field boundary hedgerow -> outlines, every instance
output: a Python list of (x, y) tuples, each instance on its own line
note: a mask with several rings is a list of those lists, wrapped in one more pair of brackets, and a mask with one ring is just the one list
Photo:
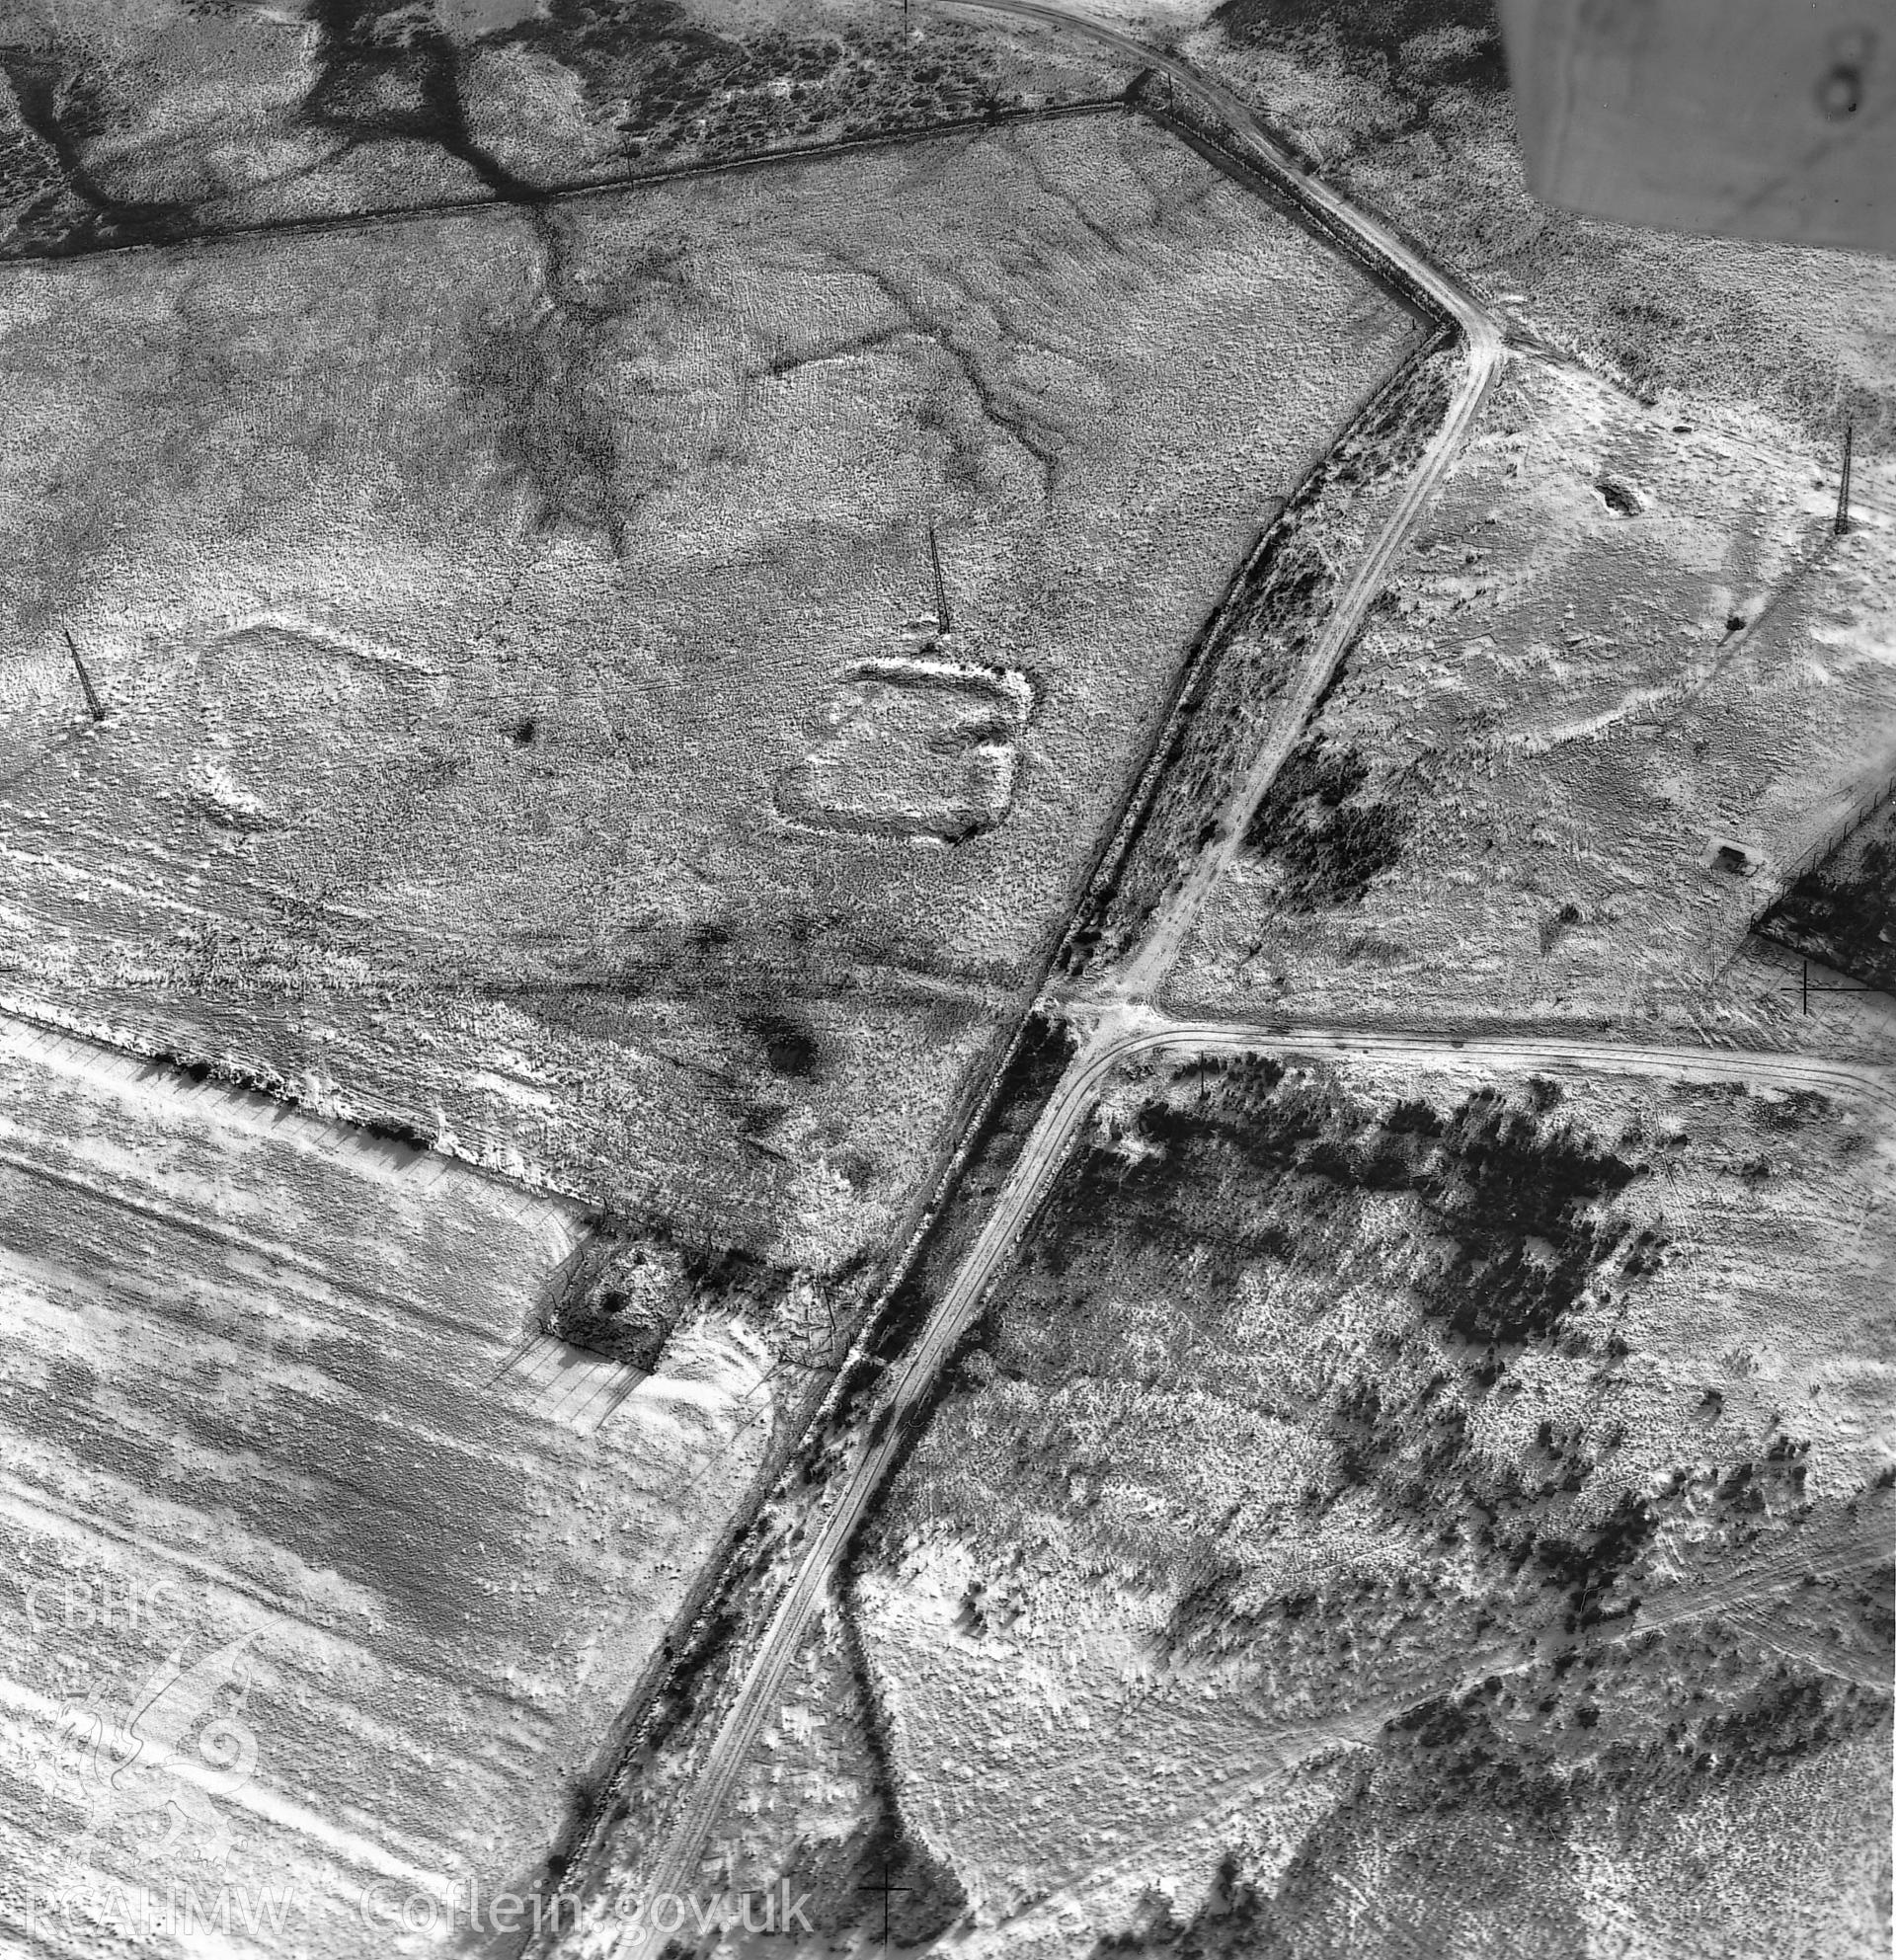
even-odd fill
[(352, 212), (319, 213), (227, 226), (208, 226), (159, 237), (118, 241), (64, 251), (0, 252), (0, 267), (51, 265), (187, 250), (198, 251), (246, 240), (372, 231), (411, 222), (474, 216), (500, 211), (528, 212), (700, 180), (827, 160), (1013, 125), (1125, 113), (1132, 109), (1128, 91), (1066, 103), (1005, 109), (922, 124), (894, 124), (819, 142), (596, 179), (576, 179), (540, 187), (516, 180), (513, 192), (473, 197), (434, 199)]
[[(1893, 1100), (1884, 1071), (1793, 1056), (1597, 1043), (1500, 1032), (1483, 1037), (1169, 1021), (1146, 1003), (1161, 965), (1174, 954), (1209, 880), (1218, 876), (1236, 840), (1219, 835), (1235, 812), (1242, 826), (1295, 742), (1387, 570), (1471, 427), (1504, 351), (1499, 324), (1451, 277), (1326, 186), (1282, 178), (1306, 223), (1312, 206), (1324, 213), (1323, 230), (1359, 217), (1358, 248), (1402, 261), (1434, 316), (1457, 324), (1467, 362), (1443, 422), (1341, 590), (1334, 615), (1237, 793), (1203, 828), (1192, 873), (1117, 986), (1071, 997), (1070, 1010), (1093, 1022), (1090, 1037), (1059, 1079), (948, 1287), (936, 1297), (912, 1345), (888, 1357), (853, 1436), (843, 1433), (828, 1480), (795, 1493), (796, 1522), (778, 1540), (790, 1558), (764, 1579), (771, 1596), (747, 1599), (750, 1652), (719, 1655), (724, 1694), (689, 1711), (689, 1734), (642, 1838), (614, 1830), (626, 1809), (602, 1814), (572, 1879), (580, 1912), (563, 1951), (590, 1950), (610, 1932), (614, 1914), (648, 1888), (668, 1889), (689, 1874), (785, 1682), (799, 1646), (933, 1398), (941, 1371), (980, 1312), (998, 1272), (1034, 1215), (1103, 1081), (1131, 1056), (1172, 1050), (1230, 1049), (1431, 1058), (1443, 1064), (1602, 1066), (1731, 1080), (1753, 1073), (1775, 1084), (1848, 1081), (1887, 1109)], [(1114, 45), (1140, 49), (1189, 92), (1220, 109), (1224, 93), (1183, 65), (1096, 22), (1028, 0), (975, 0), (990, 11), (1058, 22)], [(1172, 753), (1165, 731), (1155, 747), (1157, 777)], [(624, 1950), (653, 1955), (658, 1942), (632, 1940)], [(1120, 858), (1133, 840), (1115, 832)]]
[[(577, 1891), (580, 1902), (607, 1911), (641, 1884), (665, 1890), (673, 1872), (689, 1870), (838, 1559), (846, 1553), (867, 1500), (912, 1434), (913, 1380), (931, 1375), (941, 1326), (961, 1318), (971, 1275), (991, 1274), (995, 1246), (1008, 1244), (1020, 1220), (1003, 1206), (988, 1217), (949, 1286), (924, 1308), (917, 1334), (890, 1348), (885, 1321), (898, 1290), (885, 1289), (778, 1487), (783, 1501), (766, 1498), (738, 1554), (703, 1597), (702, 1616), (680, 1630), (681, 1664), (697, 1690), (659, 1696), (643, 1714), (628, 1705), (618, 1767), (594, 1786), (591, 1829), (576, 1817), (570, 1851), (542, 1875), (542, 1891)], [(1424, 441), (1422, 465), (1368, 548), (1359, 578), (1343, 586), (1339, 608), (1352, 619), (1366, 581), (1378, 585), (1391, 553), (1472, 420), (1499, 354), (1500, 336), (1491, 319), (1451, 281), (1424, 264), (1403, 270), (1399, 241), (1385, 250), (1383, 228), (1366, 218), (1349, 262), (1384, 269), (1382, 279), (1438, 328), (1370, 406), (1406, 405), (1405, 381), (1446, 349), (1455, 326), (1476, 356), (1442, 428)], [(1286, 174), (1279, 181), (1297, 222), (1333, 248), (1350, 210), (1335, 194)], [(946, 1229), (969, 1140), (964, 1134), (935, 1186), (928, 1217), (898, 1264), (907, 1273), (930, 1232)], [(1066, 1069), (1035, 1115), (1032, 1135), (1006, 1178), (1001, 1199), (1022, 1179), (1034, 1183), (1034, 1149), (1053, 1111), (1088, 1072), (1081, 1059)], [(1179, 716), (1166, 716), (1128, 797), (1163, 775)], [(1207, 673), (1208, 628), (1203, 628), (1173, 683), (1174, 701), (1191, 675)], [(1008, 8), (1061, 20), (1116, 46), (1147, 52), (1127, 38), (1051, 10)], [(1256, 195), (1259, 171), (1230, 172), (1230, 145), (1207, 159)], [(1149, 115), (1149, 70), (1129, 89), (1121, 105)], [(635, 1795), (633, 1785), (661, 1753), (669, 1756), (660, 1784)], [(1314, 478), (1365, 424), (1360, 415), (1311, 473)], [(1044, 984), (1072, 933), (1071, 924), (1046, 957)], [(853, 1415), (867, 1400), (883, 1405), (864, 1431)], [(1126, 826), (1125, 814), (1100, 853), (1103, 862)], [(1016, 1055), (1031, 1008), (1003, 1052)], [(1245, 568), (1255, 572), (1264, 554), (1261, 542)], [(1186, 91), (1210, 88), (1187, 72)], [(641, 1829), (628, 1830), (637, 1804)]]
[[(802, 1551), (731, 1705), (708, 1747), (700, 1727), (690, 1772), (673, 1780), (688, 1789), (683, 1816), (673, 1819), (656, 1857), (612, 1859), (608, 1842), (593, 1842), (578, 1901), (559, 1901), (581, 1951), (594, 1911), (606, 1922), (643, 1878), (648, 1889), (667, 1890), (676, 1870), (692, 1870), (700, 1843), (726, 1798), (831, 1576), (842, 1564), (931, 1402), (941, 1369), (979, 1315), (989, 1289), (1044, 1201), (1099, 1089), (1128, 1059), (1170, 1053), (1257, 1053), (1372, 1061), (1399, 1059), (1444, 1067), (1620, 1068), (1628, 1072), (1823, 1090), (1844, 1087), (1872, 1099), (1885, 1113), (1896, 1109), (1896, 1088), (1881, 1068), (1797, 1055), (1628, 1045), (1541, 1035), (1472, 1038), (1384, 1030), (1298, 1028), (1221, 1021), (1170, 1022), (1146, 1007), (1109, 1012), (1060, 1079), (970, 1255), (935, 1305), (916, 1345), (887, 1369), (878, 1413), (852, 1457), (844, 1484), (807, 1493), (805, 1519), (784, 1545)], [(734, 1657), (720, 1656), (727, 1679)], [(604, 1819), (608, 1832), (626, 1813)]]
[[(917, 1258), (945, 1231), (962, 1173), (991, 1125), (1065, 931), (1051, 933), (1035, 980), (1020, 991), (1014, 1025), (993, 1042), (962, 1099), (962, 1119), (905, 1223), (898, 1250), (864, 1313), (852, 1349), (829, 1381), (812, 1381), (787, 1409), (746, 1505), (731, 1519), (668, 1633), (574, 1789), (572, 1810), (541, 1878), (557, 1884), (566, 1863), (611, 1815), (627, 1764), (645, 1758), (668, 1709), (679, 1715), (704, 1698), (734, 1659), (728, 1640), (738, 1630), (732, 1610), (744, 1583), (753, 1584), (796, 1544), (796, 1524), (772, 1507), (772, 1494), (824, 1483), (847, 1451), (849, 1417), (870, 1397), (934, 1301), (903, 1294)], [(255, 239), (364, 232), (401, 224), (508, 210), (530, 212), (687, 182), (830, 159), (1029, 123), (1144, 111), (1131, 89), (1109, 96), (854, 133), (831, 141), (600, 179), (356, 212), (318, 214), (253, 225), (212, 227), (161, 237), (96, 244), (77, 251), (22, 253), (3, 262), (18, 265), (205, 250)], [(486, 1171), (434, 1139), (427, 1139), (443, 1161)], [(192, 1076), (199, 1065), (168, 1056), (148, 1058), (144, 1065), (173, 1064)], [(236, 1093), (271, 1094), (272, 1084), (249, 1080), (232, 1086)], [(1037, 1105), (1053, 1085), (1036, 1080), (1032, 1085)]]
[[(1193, 109), (1189, 90), (1182, 99), (1168, 74), (1166, 105), (1157, 102), (1156, 69), (1147, 65), (1133, 79), (1124, 101), (1225, 175), (1333, 249), (1433, 329), (1388, 376), (1285, 499), (1189, 646), (1172, 678), (1146, 762), (1130, 780), (1118, 819), (1099, 848), (1071, 920), (1055, 954), (1052, 970), (1083, 981), (1101, 950), (1116, 955), (1163, 898), (1158, 889), (1132, 900), (1132, 920), (1121, 901), (1128, 872), (1166, 806), (1159, 792), (1195, 746), (1212, 749), (1203, 773), (1220, 787), (1201, 801), (1222, 809), (1243, 728), (1210, 729), (1201, 719), (1209, 694), (1250, 618), (1263, 609), (1307, 529), (1316, 529), (1324, 494), (1347, 468), (1353, 445), (1386, 430), (1404, 433), (1415, 409), (1427, 414), (1428, 363), (1455, 344), (1457, 323), (1427, 288), (1391, 256), (1351, 232), (1310, 196), (1304, 179), (1221, 119)], [(1207, 840), (1202, 836), (1154, 846), (1172, 862), (1146, 866), (1146, 884), (1176, 880), (1192, 849)]]
[[(1281, 589), (1289, 600), (1281, 624), (1286, 636), (1305, 643), (1340, 593), (1339, 581), (1305, 593), (1297, 589), (1319, 540), (1333, 494), (1350, 505), (1365, 486), (1349, 474), (1359, 444), (1367, 455), (1379, 435), (1398, 431), (1431, 406), (1431, 362), (1452, 346), (1451, 330), (1444, 326), (1411, 352), (1285, 501), (1196, 636), (1172, 682), (1168, 704), (1144, 766), (1133, 780), (1119, 823), (1102, 847), (1055, 960), (1058, 970), (1082, 982), (1100, 961), (1121, 955), (1205, 842), (1203, 812), (1223, 810), (1234, 781), (1248, 724), (1205, 712), (1215, 704), (1237, 711), (1243, 700), (1213, 704), (1212, 691), (1221, 682), (1245, 689), (1245, 701), (1281, 693), (1290, 673), (1266, 672), (1271, 649), (1261, 622)], [(1190, 765), (1196, 794), (1177, 796), (1178, 777)], [(1234, 660), (1244, 672), (1228, 671)]]
[[(961, 1222), (964, 1176), (1005, 1100), (1009, 1067), (1031, 1038), (1033, 993), (1009, 1034), (990, 1044), (989, 1073), (963, 1092), (964, 1122), (942, 1150), (858, 1330), (830, 1382), (806, 1391), (593, 1759), (536, 1889), (607, 1909), (640, 1885), (683, 1894), (703, 1843), (812, 1619), (909, 1441), (950, 1354), (1044, 1198), (1099, 1084), (1130, 1056), (1168, 1047), (1420, 1053), (1466, 1050), (1469, 1062), (1553, 1050), (1568, 1061), (1685, 1069), (1844, 1076), (1890, 1104), (1887, 1078), (1796, 1057), (1703, 1055), (1569, 1042), (1496, 1041), (1145, 1021), (1131, 1028), (1108, 1015), (1032, 1111), (1026, 1138), (950, 1281), (934, 1298), (899, 1300), (905, 1283), (939, 1236)], [(817, 161), (1008, 125), (1124, 111), (1145, 115), (1404, 299), (1437, 328), (1382, 386), (1287, 502), (1178, 664), (1156, 734), (1066, 927), (1047, 949), (1038, 987), (1058, 970), (1130, 859), (1194, 730), (1198, 690), (1217, 676), (1236, 613), (1258, 593), (1347, 442), (1388, 402), (1403, 404), (1430, 357), (1480, 330), (1468, 376), (1352, 584), (1336, 584), (1339, 609), (1381, 576), (1476, 411), (1501, 343), (1495, 324), (1471, 301), (1443, 302), (1452, 283), (1413, 246), (1407, 268), (1377, 240), (1381, 219), (1350, 228), (1348, 200), (1263, 154), (1246, 158), (1236, 123), (1227, 143), (1149, 104), (1149, 69), (1123, 94), (861, 133), (810, 145), (486, 196), (295, 219), (9, 258), (16, 265), (204, 247), (262, 236), (294, 237), (503, 210), (531, 211), (715, 176)], [(1197, 837), (1197, 868), (1222, 863), (1218, 825), (1232, 804), (1221, 797), (1200, 829), (1185, 811), (1181, 835)], [(1057, 8), (1003, 3), (992, 10), (1054, 20), (1124, 49), (1138, 43)], [(645, 1788), (639, 1844), (626, 1830), (640, 1776), (663, 1751), (672, 1752), (658, 1789)], [(589, 1947), (600, 1921), (583, 1911), (570, 1925), (573, 1950)], [(1217, 112), (1217, 91), (1186, 76), (1187, 102)], [(1892, 782), (1851, 827), (1896, 793)]]
[(1788, 898), (1799, 881), (1810, 873), (1896, 797), (1896, 775), (1891, 775), (1880, 787), (1855, 805), (1850, 812), (1804, 851), (1778, 870), (1778, 889), (1753, 911), (1746, 922), (1748, 932), (1759, 932), (1763, 921)]
[(1128, 102), (1207, 161), (1315, 235), (1369, 277), (1439, 328), (1452, 325), (1433, 295), (1398, 262), (1341, 224), (1325, 208), (1309, 200), (1305, 181), (1314, 171), (1288, 167), (1261, 148), (1244, 142), (1242, 132), (1194, 109), (1193, 100), (1170, 91), (1163, 107), (1156, 99), (1151, 70), (1138, 77), (1126, 93)]

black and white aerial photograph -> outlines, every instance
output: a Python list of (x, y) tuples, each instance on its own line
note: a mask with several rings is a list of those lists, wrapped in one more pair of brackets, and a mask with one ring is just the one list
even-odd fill
[(1896, 1640), (1896, 4), (1870, 0), (0, 0), (0, 1960), (1890, 1960)]

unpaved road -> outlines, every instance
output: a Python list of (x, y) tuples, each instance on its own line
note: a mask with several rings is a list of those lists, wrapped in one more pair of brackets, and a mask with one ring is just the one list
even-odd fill
[[(704, 1841), (728, 1800), (757, 1733), (780, 1698), (793, 1659), (846, 1548), (908, 1442), (908, 1430), (1066, 1158), (1101, 1088), (1119, 1067), (1138, 1057), (1173, 1054), (1270, 1054), (1457, 1067), (1618, 1072), (1712, 1082), (1750, 1082), (1772, 1087), (1866, 1094), (1896, 1117), (1896, 1079), (1886, 1070), (1795, 1056), (1601, 1042), (1546, 1034), (1457, 1038), (1392, 1030), (1285, 1027), (1167, 1019), (1146, 1006), (1126, 1005), (1104, 1011), (1043, 1111), (969, 1256), (913, 1347), (893, 1372), (864, 1431), (873, 1438), (837, 1486), (769, 1623), (662, 1855), (651, 1871), (647, 1895), (691, 1893)], [(653, 1933), (637, 1951), (657, 1953), (665, 1938)]]
[[(1203, 1845), (1208, 1835), (1289, 1781), (1310, 1759), (1339, 1748), (1370, 1746), (1386, 1724), (1429, 1702), (1485, 1681), (1545, 1663), (1577, 1643), (1569, 1636), (1545, 1643), (1498, 1641), (1448, 1656), (1440, 1673), (1399, 1685), (1313, 1720), (1286, 1723), (1250, 1761), (1207, 1781), (1204, 1802), (1192, 1814), (1166, 1818), (1160, 1829), (985, 1927), (943, 1938), (940, 1949), (971, 1960), (1062, 1935), (1071, 1951), (1086, 1935), (1089, 1904), (1115, 1883), (1144, 1888), (1172, 1854)], [(1865, 1580), (1888, 1560), (1888, 1506), (1855, 1525), (1799, 1534), (1780, 1550), (1708, 1586), (1667, 1588), (1650, 1596), (1619, 1629), (1599, 1635), (1606, 1646), (1722, 1614), (1760, 1644), (1879, 1690), (1888, 1684), (1863, 1656), (1781, 1638), (1764, 1615), (1767, 1603), (1815, 1579)]]
[[(1540, 1033), (1457, 1038), (1397, 1030), (1309, 1029), (1166, 1019), (1147, 1003), (1184, 943), (1201, 904), (1228, 864), (1255, 808), (1297, 743), (1310, 712), (1420, 515), (1460, 454), (1504, 356), (1503, 325), (1468, 291), (1382, 224), (1301, 170), (1242, 102), (1184, 63), (1083, 14), (1027, 0), (949, 0), (953, 8), (1052, 22), (1132, 54), (1225, 119), (1282, 170), (1290, 190), (1367, 258), (1398, 269), (1462, 332), (1463, 366), (1448, 414), (1409, 478), (1399, 503), (1351, 576), (1251, 766), (1221, 812), (1217, 832), (1132, 956), (1074, 1007), (1094, 1028), (1048, 1102), (967, 1259), (910, 1351), (893, 1370), (861, 1429), (860, 1455), (832, 1487), (720, 1725), (709, 1755), (643, 1882), (643, 1896), (693, 1893), (706, 1839), (727, 1804), (760, 1728), (780, 1699), (794, 1658), (851, 1540), (903, 1450), (942, 1367), (974, 1321), (992, 1284), (1065, 1160), (1102, 1086), (1119, 1066), (1140, 1056), (1178, 1053), (1290, 1054), (1460, 1066), (1585, 1070), (1592, 1066), (1659, 1076), (1867, 1092), (1896, 1113), (1896, 1085), (1880, 1070), (1785, 1056), (1604, 1043)], [(604, 1910), (558, 1944), (564, 1952), (659, 1954), (667, 1936), (651, 1928), (620, 1941), (609, 1869), (597, 1903)]]
[[(1354, 572), (1253, 763), (1222, 813), (1218, 834), (1124, 968), (1099, 989), (1104, 998), (1133, 1002), (1147, 997), (1174, 960), (1207, 893), (1221, 876), (1251, 813), (1295, 745), (1305, 720), (1417, 520), (1458, 455), (1504, 355), (1503, 327), (1465, 288), (1329, 187), (1307, 177), (1241, 100), (1177, 59), (1079, 12), (1023, 0), (979, 0), (979, 10), (1052, 23), (1123, 51), (1156, 70), (1242, 135), (1282, 172), (1289, 192), (1367, 260), (1400, 272), (1462, 334), (1464, 366), (1448, 415), (1411, 474), (1399, 504)], [(851, 1537), (905, 1444), (907, 1426), (980, 1303), (1075, 1133), (1101, 1081), (1130, 1054), (1173, 1040), (1164, 1032), (1115, 1035), (1104, 1022), (1058, 1086), (972, 1251), (920, 1337), (887, 1385), (862, 1453), (835, 1491), (767, 1625), (686, 1802), (646, 1876), (646, 1897), (690, 1892), (707, 1836), (727, 1801), (752, 1742), (778, 1699), (799, 1645)], [(561, 1943), (573, 1950), (609, 1950), (616, 1943), (609, 1920)], [(666, 1939), (649, 1929), (628, 1950), (656, 1956)]]
[(1430, 262), (1385, 225), (1304, 172), (1243, 101), (1181, 61), (1075, 11), (1026, 0), (950, 0), (949, 12), (996, 13), (1064, 26), (1138, 58), (1212, 110), (1279, 167), (1293, 196), (1349, 240), (1367, 261), (1397, 270), (1461, 332), (1462, 369), (1444, 421), (1409, 476), (1397, 506), (1352, 572), (1273, 721), (1272, 732), (1218, 816), (1218, 831), (1183, 883), (1160, 906), (1142, 944), (1091, 990), (1103, 999), (1147, 1000), (1175, 962), (1205, 900), (1227, 869), (1259, 802), (1278, 774), (1422, 512), (1459, 457), (1505, 355), (1505, 324), (1453, 275)]

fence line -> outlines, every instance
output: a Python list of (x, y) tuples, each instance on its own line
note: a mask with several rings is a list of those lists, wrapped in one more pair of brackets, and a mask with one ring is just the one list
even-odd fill
[(1747, 930), (1755, 930), (1764, 918), (1786, 897), (1799, 881), (1851, 837), (1896, 795), (1896, 775), (1892, 775), (1880, 786), (1786, 868), (1780, 889), (1752, 913), (1747, 924)]
[[(1291, 159), (1289, 165), (1275, 158), (1191, 96), (1180, 97), (1169, 87), (1161, 103), (1151, 71), (1146, 69), (1129, 88), (1125, 99), (1191, 145), (1231, 176), (1250, 179), (1279, 209), (1289, 206), (1288, 215), (1437, 327), (1447, 323), (1440, 303), (1377, 244), (1356, 235), (1310, 198), (1301, 179), (1315, 174), (1320, 164), (1289, 133), (1272, 129), (1270, 133)], [(1405, 227), (1392, 220), (1379, 207), (1367, 207), (1376, 220), (1423, 258), (1430, 254)]]

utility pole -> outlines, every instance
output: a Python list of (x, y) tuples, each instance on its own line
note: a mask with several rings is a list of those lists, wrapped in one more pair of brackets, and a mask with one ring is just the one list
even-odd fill
[(102, 722), (105, 718), (105, 712), (69, 630), (61, 628), (94, 724)]
[(1846, 423), (1838, 505), (1834, 528), (1837, 536), (1847, 535), (1851, 529), (1850, 507), (1854, 437), (1854, 421)]
[(939, 554), (935, 527), (931, 521), (928, 528), (929, 545), (937, 606), (938, 632), (945, 634), (951, 630), (951, 617)]

